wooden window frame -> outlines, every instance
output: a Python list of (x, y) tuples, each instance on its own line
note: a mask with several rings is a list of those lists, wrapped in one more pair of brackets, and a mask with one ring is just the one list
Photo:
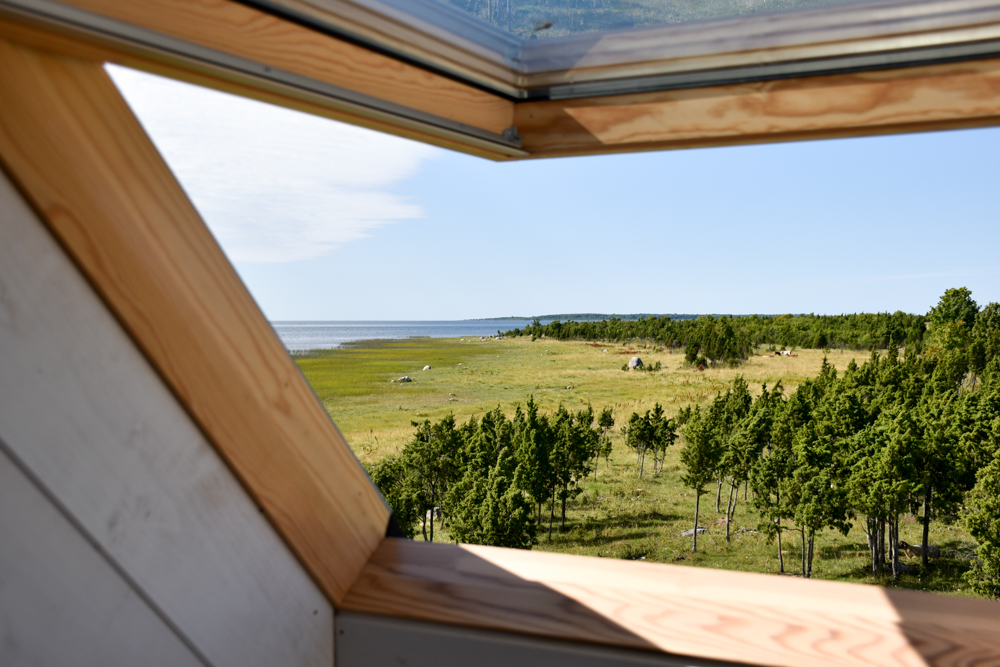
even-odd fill
[(776, 13), (752, 14), (654, 27), (525, 40), (444, 4), (417, 0), (247, 0), (251, 4), (278, 15), (382, 49), (520, 101), (645, 92), (669, 89), (940, 63), (964, 59), (1000, 56), (1000, 8), (994, 0), (872, 0), (862, 3), (831, 4)]
[[(279, 93), (250, 76), (237, 83), (181, 58), (169, 62), (7, 13), (0, 25), (0, 163), (332, 602), (340, 610), (733, 662), (786, 665), (893, 664), (970, 664), (1000, 651), (1000, 607), (994, 603), (856, 585), (481, 547), (413, 543), (384, 536), (391, 513), (102, 67), (108, 59), (369, 126), (371, 118), (335, 113), (318, 101)], [(996, 124), (1000, 100), (995, 60), (929, 69), (798, 81), (761, 90), (726, 89), (734, 106), (760, 107), (727, 128), (677, 136), (676, 124), (662, 118), (634, 138), (622, 126), (640, 127), (643, 115), (679, 116), (705, 102), (708, 90), (661, 93), (616, 106), (610, 96), (591, 101), (523, 103), (511, 109), (524, 128), (524, 146), (528, 157), (806, 138)], [(207, 23), (195, 32), (209, 42), (218, 18), (250, 10), (223, 0), (135, 0), (166, 11), (201, 8), (187, 19)], [(252, 15), (236, 27), (291, 39), (290, 52), (302, 35), (272, 24), (273, 17)], [(585, 131), (575, 144), (538, 119), (541, 112), (565, 115)], [(600, 105), (612, 129), (605, 135), (570, 110)], [(397, 103), (420, 84), (419, 71), (395, 89)], [(451, 147), (497, 159), (503, 156), (455, 139)], [(329, 49), (330, 68), (312, 61), (307, 67), (330, 72), (345, 52)], [(402, 135), (414, 130), (382, 118), (379, 127)], [(241, 45), (239, 29), (233, 50), (262, 49), (261, 41)], [(162, 29), (180, 32), (178, 16), (172, 13)], [(828, 102), (802, 110), (816, 96)], [(422, 139), (442, 144), (440, 136), (426, 134)], [(930, 102), (921, 91), (939, 91)]]

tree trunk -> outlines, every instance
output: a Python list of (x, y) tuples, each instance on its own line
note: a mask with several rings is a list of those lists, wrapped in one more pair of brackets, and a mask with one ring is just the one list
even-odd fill
[(782, 574), (784, 573), (784, 565), (782, 547), (780, 515), (777, 520), (777, 542), (778, 546), (779, 566), (779, 573)]
[(733, 501), (734, 486), (732, 483), (729, 494), (729, 498), (727, 500), (727, 509), (725, 521), (726, 529), (726, 540), (728, 544), (730, 541), (730, 508)]
[(932, 487), (928, 484), (923, 501), (923, 516), (922, 539), (922, 565), (925, 570), (928, 566), (928, 555), (929, 525), (930, 520), (929, 513), (930, 505), (932, 497)]
[(806, 567), (807, 549), (806, 540), (805, 527), (800, 527), (802, 546), (801, 560), (802, 576), (805, 577), (806, 575)]
[(733, 502), (732, 507), (729, 513), (729, 517), (730, 521), (735, 515), (735, 512), (738, 501), (739, 491), (739, 484), (737, 481), (735, 484), (735, 492), (733, 498)]
[(777, 538), (779, 557), (779, 573), (784, 574), (784, 567), (781, 536), (781, 527), (780, 520), (781, 516), (780, 509), (780, 491), (776, 489), (776, 503), (777, 525)]
[(436, 505), (436, 494), (432, 485), (431, 498), (431, 515), (429, 521), (428, 520), (430, 531), (430, 541), (433, 542), (434, 536), (434, 521), (433, 512)]
[(812, 566), (814, 554), (814, 539), (815, 531), (810, 531), (808, 542), (808, 552), (806, 578), (811, 578)]
[(537, 525), (541, 525), (542, 517), (542, 502), (538, 500), (537, 505)]
[(428, 541), (427, 530), (426, 523), (427, 525), (426, 510), (422, 515), (422, 534), (425, 541)]
[(640, 464), (640, 478), (643, 478), (644, 466), (645, 452), (646, 450), (644, 445), (641, 449)]
[(893, 575), (894, 579), (899, 577), (901, 571), (899, 560), (899, 516), (897, 513), (892, 520), (893, 527), (892, 530), (893, 535), (892, 540), (892, 557)]
[(871, 517), (866, 517), (866, 530), (869, 549), (872, 561), (872, 570), (873, 576), (877, 577), (879, 573), (877, 565), (878, 552), (877, 547), (877, 522)]
[(563, 493), (561, 495), (561, 531), (565, 531), (566, 513), (566, 505), (568, 493), (568, 483), (564, 487)]
[(554, 512), (555, 490), (553, 489), (550, 506), (550, 518), (548, 532), (548, 536), (550, 542), (552, 535), (552, 530), (554, 519)]
[(722, 481), (721, 477), (718, 479), (717, 494), (715, 505), (715, 510), (717, 513), (720, 511), (721, 491)]
[(879, 573), (882, 574), (884, 570), (884, 566), (886, 561), (886, 552), (885, 548), (886, 534), (886, 522), (884, 518), (879, 518), (878, 539), (879, 561)]
[(698, 523), (700, 504), (700, 497), (701, 493), (696, 490), (696, 509), (694, 523), (693, 544), (692, 549), (692, 553), (696, 553), (697, 547)]

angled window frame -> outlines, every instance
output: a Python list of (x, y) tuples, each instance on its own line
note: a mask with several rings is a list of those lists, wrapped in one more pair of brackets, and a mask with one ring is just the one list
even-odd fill
[(244, 0), (247, 4), (390, 53), (517, 100), (549, 100), (622, 94), (924, 65), (1000, 56), (1000, 5), (993, 0), (882, 0), (822, 6), (626, 30), (589, 33), (531, 40), (514, 36), (451, 5), (431, 0)]
[[(340, 613), (359, 613), (716, 660), (788, 665), (907, 664), (973, 659), (997, 652), (1000, 607), (988, 601), (951, 598), (875, 587), (484, 547), (421, 544), (386, 537), (390, 512), (103, 68), (107, 60), (495, 159), (512, 157), (475, 139), (407, 116), (411, 109), (489, 129), (513, 120), (527, 131), (521, 154), (532, 158), (567, 151), (566, 136), (575, 134), (579, 154), (887, 132), (994, 124), (1000, 119), (1000, 61), (986, 60), (874, 72), (619, 96), (515, 103), (378, 53), (360, 52), (324, 33), (317, 43), (301, 26), (226, 0), (76, 0), (68, 6), (174, 40), (168, 48), (25, 11), (22, 0), (0, 0), (0, 163), (245, 486)], [(367, 107), (276, 78), (276, 69), (403, 107), (401, 115)], [(765, 110), (715, 129), (696, 125), (708, 105), (735, 100)], [(766, 112), (768, 105), (813, 104), (793, 128), (741, 127), (788, 117), (788, 112)], [(301, 62), (303, 52), (319, 56), (319, 62)], [(444, 105), (429, 89), (450, 97)], [(687, 113), (693, 125), (678, 130)]]

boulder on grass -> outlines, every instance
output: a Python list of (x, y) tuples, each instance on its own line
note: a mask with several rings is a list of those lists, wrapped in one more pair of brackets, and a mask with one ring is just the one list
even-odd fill
[(408, 383), (414, 381), (408, 376), (403, 376), (394, 381), (395, 382)]
[(431, 368), (431, 366), (429, 365), (425, 365), (423, 368), (424, 371), (430, 370)]
[(628, 363), (629, 368), (643, 368), (644, 364), (640, 357), (635, 356), (630, 359)]

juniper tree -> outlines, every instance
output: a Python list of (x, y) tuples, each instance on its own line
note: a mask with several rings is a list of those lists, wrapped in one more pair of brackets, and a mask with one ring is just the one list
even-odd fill
[(612, 445), (609, 433), (610, 429), (614, 427), (615, 423), (613, 416), (612, 406), (608, 405), (603, 408), (598, 418), (598, 425), (601, 430), (601, 437), (596, 448), (594, 469), (595, 479), (597, 474), (597, 466), (599, 459), (602, 455), (607, 464), (612, 449)]
[[(420, 491), (416, 497), (424, 524), (425, 540), (427, 527), (426, 513), (437, 507), (447, 492), (449, 486), (456, 478), (459, 473), (459, 463), (462, 447), (462, 439), (456, 429), (453, 415), (449, 415), (434, 425), (427, 419), (423, 423), (411, 422), (417, 431), (410, 443), (405, 446), (402, 455), (402, 460), (417, 481)], [(429, 541), (433, 541), (434, 527), (432, 519), (429, 526)]]
[(973, 338), (982, 344), (985, 361), (1000, 356), (1000, 303), (991, 302), (978, 313), (973, 328)]
[(927, 568), (930, 522), (932, 514), (955, 509), (962, 500), (963, 485), (962, 479), (971, 477), (965, 468), (954, 426), (956, 420), (954, 407), (955, 399), (954, 394), (928, 392), (921, 403), (919, 414), (921, 430), (912, 483), (914, 491), (921, 500), (922, 544), (922, 565)]
[(504, 447), (498, 454), (496, 465), (491, 469), (485, 482), (486, 492), (478, 513), (479, 517), (479, 530), (475, 536), (479, 540), (474, 543), (513, 548), (529, 549), (534, 543), (536, 527), (533, 520), (531, 503), (527, 499), (520, 483), (521, 469), (508, 449)]
[(637, 413), (633, 412), (623, 430), (626, 446), (635, 451), (637, 456), (636, 464), (639, 468), (639, 477), (642, 478), (644, 470), (644, 463), (646, 450), (650, 446), (652, 439), (652, 430), (648, 418), (643, 418)]
[(389, 456), (369, 466), (367, 470), (373, 482), (380, 490), (388, 505), (392, 508), (397, 524), (407, 537), (411, 539), (415, 536), (415, 528), (422, 504), (419, 499), (420, 492), (419, 483), (409, 470), (404, 460), (398, 456)]
[(816, 532), (827, 527), (835, 528), (846, 534), (851, 526), (847, 520), (848, 509), (842, 475), (842, 471), (837, 463), (838, 452), (833, 442), (819, 433), (815, 422), (810, 422), (796, 432), (793, 448), (795, 459), (793, 478), (796, 491), (794, 513), (796, 523), (802, 531), (803, 545), (803, 577), (811, 577)]
[[(978, 544), (974, 561), (971, 570), (964, 575), (974, 591), (989, 598), (1000, 599), (1000, 446), (998, 446), (993, 460), (979, 471), (976, 485), (968, 495), (966, 502), (967, 512), (964, 518), (964, 524)], [(1000, 445), (1000, 416), (994, 422), (994, 442)]]
[(739, 485), (746, 480), (750, 468), (741, 464), (738, 442), (734, 438), (741, 422), (747, 415), (752, 405), (752, 400), (746, 380), (740, 375), (735, 378), (725, 394), (722, 409), (722, 417), (717, 426), (723, 449), (719, 475), (720, 480), (728, 475), (730, 486), (726, 509), (726, 537), (729, 542), (729, 525), (735, 509), (735, 503), (738, 498), (734, 494)]
[(574, 497), (581, 492), (577, 482), (589, 473), (589, 462), (597, 440), (597, 433), (592, 427), (594, 414), (591, 407), (571, 414), (564, 406), (560, 405), (552, 421), (553, 440), (549, 458), (553, 481), (549, 534), (550, 538), (554, 514), (555, 497), (557, 493), (561, 501), (561, 527), (565, 529), (566, 511), (566, 503), (570, 497)]
[(551, 462), (551, 452), (553, 441), (552, 428), (546, 416), (540, 415), (532, 397), (528, 398), (525, 412), (521, 414), (519, 406), (515, 415), (515, 429), (517, 436), (516, 458), (522, 467), (522, 485), (532, 498), (537, 510), (537, 524), (542, 522), (542, 504), (552, 496), (555, 484)]
[(715, 476), (718, 469), (721, 452), (713, 423), (712, 409), (704, 410), (696, 408), (692, 413), (683, 431), (685, 443), (680, 453), (681, 464), (685, 467), (681, 477), (682, 483), (695, 492), (696, 498), (692, 552), (697, 552), (698, 521), (701, 495), (705, 493), (705, 487)]
[(777, 537), (779, 572), (784, 573), (784, 561), (782, 549), (782, 519), (792, 518), (792, 507), (787, 501), (787, 486), (791, 481), (794, 470), (794, 457), (791, 446), (791, 438), (776, 437), (777, 426), (786, 408), (779, 382), (768, 396), (765, 413), (761, 408), (758, 437), (762, 440), (766, 439), (760, 455), (753, 463), (750, 473), (750, 483), (754, 492), (752, 502), (760, 514), (758, 530), (770, 538)]

